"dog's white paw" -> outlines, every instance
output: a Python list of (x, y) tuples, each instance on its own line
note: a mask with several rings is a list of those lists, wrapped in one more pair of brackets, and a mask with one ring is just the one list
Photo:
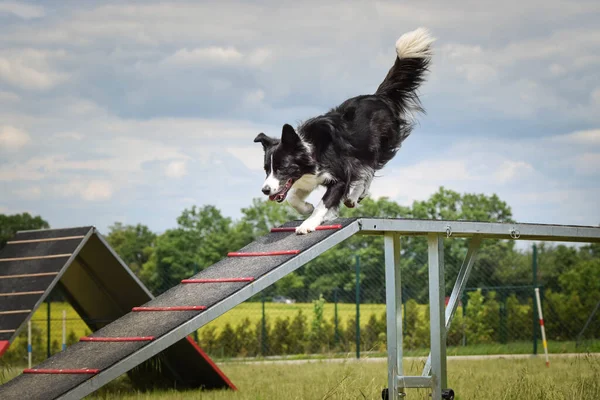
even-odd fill
[(301, 235), (307, 234), (307, 233), (315, 231), (316, 229), (319, 225), (319, 221), (317, 220), (311, 220), (311, 218), (310, 218), (306, 220), (300, 225), (300, 226), (296, 228), (296, 234)]

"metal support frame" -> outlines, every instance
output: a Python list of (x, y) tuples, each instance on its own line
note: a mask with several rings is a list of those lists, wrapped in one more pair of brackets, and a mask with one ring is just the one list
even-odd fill
[(429, 290), (430, 312), (431, 363), (431, 367), (432, 399), (441, 399), (443, 389), (447, 388), (446, 343), (446, 332), (444, 319), (445, 297), (444, 262), (444, 255), (443, 238), (440, 234), (430, 233), (428, 237)]
[[(600, 242), (600, 227), (531, 224), (484, 223), (485, 222), (362, 218), (360, 222), (363, 234), (384, 235), (385, 256), (388, 366), (388, 389), (383, 394), (385, 399), (397, 400), (400, 395), (404, 395), (404, 388), (432, 388), (432, 399), (450, 398), (447, 385), (446, 350), (447, 332), (464, 291), (478, 251), (483, 238), (522, 240), (532, 240), (578, 242)], [(401, 281), (399, 265), (399, 243), (397, 239), (400, 235), (409, 236), (427, 236), (428, 240), (431, 350), (421, 376), (403, 376), (402, 363), (402, 316), (399, 311), (401, 306)], [(443, 240), (444, 236), (471, 238), (467, 254), (458, 274), (447, 308), (445, 307), (444, 256)]]
[(386, 291), (387, 340), (388, 358), (388, 399), (395, 399), (404, 395), (404, 388), (432, 388), (432, 399), (441, 399), (443, 390), (447, 388), (446, 345), (447, 333), (474, 264), (482, 239), (480, 235), (474, 235), (470, 242), (466, 257), (461, 266), (447, 307), (445, 305), (444, 257), (443, 236), (435, 233), (428, 234), (429, 291), (430, 301), (430, 320), (431, 350), (421, 376), (404, 376), (402, 358), (403, 354), (402, 331), (402, 290), (400, 268), (400, 236), (393, 232), (384, 232)]
[[(459, 301), (462, 296), (472, 268), (474, 264), (479, 247), (481, 243), (481, 238), (479, 235), (475, 235), (470, 242), (466, 257), (461, 266), (447, 306), (445, 310), (445, 329), (446, 337), (454, 315), (458, 307)], [(431, 353), (428, 358), (422, 373), (422, 376), (429, 376), (431, 372)]]
[(388, 358), (388, 382), (389, 398), (393, 399), (397, 399), (400, 390), (406, 387), (406, 382), (402, 380), (403, 376), (402, 341), (402, 299), (400, 265), (400, 236), (391, 232), (386, 232), (384, 236), (385, 270), (386, 294), (387, 348)]

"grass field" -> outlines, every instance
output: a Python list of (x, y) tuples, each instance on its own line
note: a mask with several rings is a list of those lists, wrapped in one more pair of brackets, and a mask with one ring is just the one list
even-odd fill
[[(319, 362), (296, 364), (255, 363), (251, 364), (237, 363), (224, 363), (220, 366), (238, 388), (238, 392), (224, 391), (189, 391), (185, 392), (167, 391), (158, 391), (147, 393), (134, 393), (125, 380), (109, 384), (91, 397), (96, 399), (151, 400), (181, 400), (186, 399), (217, 400), (278, 400), (282, 399), (297, 400), (328, 399), (346, 400), (351, 399), (379, 399), (382, 388), (386, 387), (386, 361), (377, 360), (356, 362), (348, 360), (342, 363)], [(467, 360), (448, 360), (448, 384), (457, 394), (456, 400), (493, 399), (517, 399), (588, 400), (600, 398), (600, 357), (584, 355), (572, 358), (552, 356), (550, 369), (545, 367), (543, 358)], [(407, 399), (430, 400), (429, 391), (421, 389), (407, 389)], [(405, 360), (405, 374), (419, 374), (423, 361)]]

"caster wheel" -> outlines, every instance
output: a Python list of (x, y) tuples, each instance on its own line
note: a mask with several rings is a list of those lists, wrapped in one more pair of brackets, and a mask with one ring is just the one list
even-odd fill
[(390, 389), (386, 388), (382, 390), (382, 400), (389, 400), (389, 390)]
[(442, 399), (447, 400), (454, 400), (455, 396), (455, 394), (453, 390), (451, 389), (444, 389), (442, 392)]

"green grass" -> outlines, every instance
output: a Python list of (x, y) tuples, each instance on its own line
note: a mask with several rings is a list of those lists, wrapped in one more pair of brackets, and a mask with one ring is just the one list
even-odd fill
[[(272, 364), (247, 364), (239, 363), (223, 364), (222, 369), (238, 387), (239, 391), (189, 391), (185, 392), (159, 391), (148, 393), (133, 393), (123, 381), (103, 389), (92, 397), (101, 399), (152, 400), (200, 399), (205, 400), (278, 400), (282, 399), (297, 400), (326, 399), (379, 399), (382, 388), (386, 387), (386, 362), (350, 362), (332, 363), (321, 362), (292, 365)], [(456, 400), (493, 399), (518, 399), (587, 400), (600, 398), (600, 357), (581, 356), (574, 358), (552, 358), (550, 368), (545, 367), (543, 359), (449, 360), (448, 365), (448, 384), (457, 394)], [(407, 389), (408, 399), (430, 400), (428, 389)], [(407, 361), (405, 363), (405, 374), (418, 375), (422, 367), (422, 361)]]

